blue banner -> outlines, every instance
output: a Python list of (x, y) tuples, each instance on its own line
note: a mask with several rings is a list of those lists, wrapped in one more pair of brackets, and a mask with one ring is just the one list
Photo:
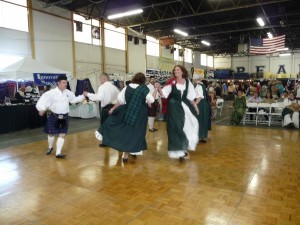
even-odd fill
[(49, 85), (54, 86), (56, 85), (56, 81), (58, 77), (58, 76), (63, 75), (67, 75), (65, 74), (59, 74), (43, 73), (33, 73), (34, 81), (37, 86), (44, 86)]

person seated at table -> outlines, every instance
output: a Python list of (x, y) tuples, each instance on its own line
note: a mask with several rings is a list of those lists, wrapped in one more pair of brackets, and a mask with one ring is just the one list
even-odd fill
[(233, 112), (232, 112), (230, 124), (233, 125), (239, 125), (241, 121), (242, 120), (245, 113), (246, 107), (246, 99), (244, 95), (244, 93), (242, 89), (238, 89), (238, 94), (233, 103)]
[(294, 91), (293, 93), (292, 91), (289, 95), (288, 99), (285, 99), (283, 103), (284, 107), (284, 108), (282, 112), (283, 122), (283, 127), (288, 128), (299, 128), (299, 116), (300, 106), (295, 97)]
[[(271, 104), (276, 102), (272, 95), (272, 92), (268, 91), (270, 92), (267, 92), (266, 96), (263, 100), (262, 103), (267, 103)], [(269, 113), (269, 108), (259, 108), (258, 111), (260, 112), (262, 111), (266, 113)], [(264, 115), (264, 116), (267, 121), (269, 120), (269, 116), (268, 115)], [(270, 109), (272, 110), (273, 113), (274, 111), (274, 109)]]
[[(257, 92), (254, 92), (253, 96), (251, 96), (248, 100), (249, 103), (261, 103), (262, 101), (262, 100), (259, 96)], [(250, 108), (252, 107), (248, 108), (248, 111), (251, 112), (256, 112), (257, 109), (255, 108)], [(250, 118), (252, 120), (253, 120), (253, 116), (251, 113)]]

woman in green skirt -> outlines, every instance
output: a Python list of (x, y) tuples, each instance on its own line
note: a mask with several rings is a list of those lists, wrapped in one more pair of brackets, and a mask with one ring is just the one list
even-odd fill
[(149, 94), (149, 90), (145, 84), (146, 78), (143, 73), (136, 73), (128, 86), (122, 89), (118, 96), (118, 102), (113, 106), (109, 112), (110, 115), (96, 132), (96, 138), (102, 141), (103, 144), (119, 151), (124, 152), (123, 157), (123, 162), (126, 163), (130, 152), (134, 158), (136, 158), (136, 154), (141, 154), (141, 151), (147, 149), (147, 144), (145, 138), (148, 118), (147, 109), (147, 103), (149, 104), (154, 102), (153, 95)]
[(230, 124), (233, 125), (239, 125), (241, 121), (242, 120), (245, 113), (246, 107), (246, 100), (244, 94), (243, 96), (243, 92), (240, 88), (238, 91), (238, 97), (236, 98), (235, 99), (233, 103), (233, 112), (231, 118)]

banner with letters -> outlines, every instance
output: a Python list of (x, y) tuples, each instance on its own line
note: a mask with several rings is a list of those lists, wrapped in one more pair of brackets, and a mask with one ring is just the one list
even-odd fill
[(63, 75), (67, 75), (65, 74), (60, 74), (44, 73), (33, 73), (34, 81), (37, 86), (44, 86), (49, 85), (54, 86), (56, 85), (56, 81), (58, 77), (58, 76)]

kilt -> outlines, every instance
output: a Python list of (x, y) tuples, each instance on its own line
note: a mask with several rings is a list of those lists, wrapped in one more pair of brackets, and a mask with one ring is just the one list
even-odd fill
[(151, 105), (151, 109), (149, 106), (148, 109), (148, 116), (151, 117), (156, 117), (157, 112), (159, 108), (159, 104), (158, 100), (155, 100)]
[(51, 135), (58, 134), (66, 134), (68, 130), (68, 114), (65, 114), (64, 118), (66, 119), (66, 123), (65, 127), (58, 129), (55, 126), (55, 125), (57, 122), (58, 118), (52, 113), (51, 112), (47, 119), (46, 123), (44, 127), (44, 133), (51, 134)]

